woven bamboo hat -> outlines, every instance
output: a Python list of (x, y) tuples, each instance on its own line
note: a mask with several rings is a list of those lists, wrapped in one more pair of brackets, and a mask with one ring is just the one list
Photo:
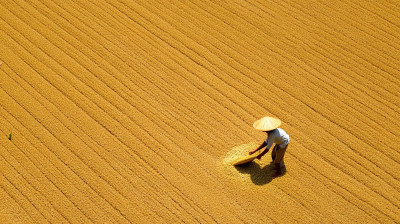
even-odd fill
[(277, 118), (269, 117), (264, 117), (254, 122), (253, 127), (258, 130), (263, 131), (269, 131), (273, 130), (277, 128), (281, 125), (281, 120)]

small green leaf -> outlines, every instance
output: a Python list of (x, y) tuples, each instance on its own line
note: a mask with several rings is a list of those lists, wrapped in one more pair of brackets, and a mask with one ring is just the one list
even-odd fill
[(8, 137), (9, 140), (11, 140), (12, 136), (11, 132)]

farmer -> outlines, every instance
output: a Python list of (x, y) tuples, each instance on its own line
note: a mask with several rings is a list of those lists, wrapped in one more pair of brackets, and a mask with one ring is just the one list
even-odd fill
[(250, 155), (265, 147), (267, 148), (258, 156), (257, 155), (257, 159), (261, 159), (269, 150), (274, 142), (275, 144), (271, 154), (273, 162), (275, 165), (276, 172), (273, 177), (280, 176), (282, 174), (281, 167), (286, 150), (289, 143), (289, 136), (283, 129), (277, 128), (281, 125), (281, 121), (279, 119), (270, 117), (265, 117), (254, 122), (253, 127), (256, 129), (267, 133), (267, 139), (257, 148), (249, 152)]

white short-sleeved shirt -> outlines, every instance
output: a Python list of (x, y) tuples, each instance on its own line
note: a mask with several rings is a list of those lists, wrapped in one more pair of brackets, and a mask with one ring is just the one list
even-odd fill
[(269, 133), (267, 138), (265, 141), (266, 145), (267, 144), (266, 148), (269, 149), (273, 144), (274, 143), (278, 145), (280, 146), (278, 147), (284, 148), (287, 146), (290, 140), (289, 135), (283, 130), (279, 128), (277, 128)]

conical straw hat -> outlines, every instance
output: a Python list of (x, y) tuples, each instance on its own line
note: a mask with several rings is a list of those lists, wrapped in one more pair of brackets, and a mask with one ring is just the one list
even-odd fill
[(254, 122), (253, 127), (258, 130), (265, 131), (269, 131), (273, 130), (277, 128), (281, 125), (281, 120), (276, 118), (270, 117), (264, 117)]

